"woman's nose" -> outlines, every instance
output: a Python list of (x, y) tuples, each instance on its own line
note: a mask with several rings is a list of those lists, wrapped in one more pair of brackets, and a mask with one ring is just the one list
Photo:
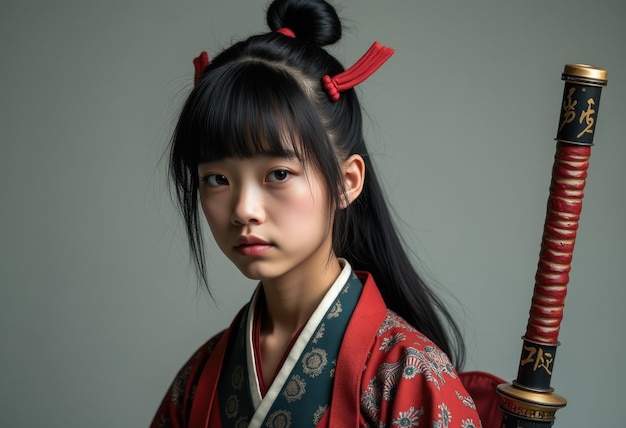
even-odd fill
[(263, 205), (263, 198), (261, 190), (253, 186), (249, 186), (239, 190), (235, 196), (231, 216), (232, 223), (236, 225), (259, 224), (265, 220), (265, 213)]

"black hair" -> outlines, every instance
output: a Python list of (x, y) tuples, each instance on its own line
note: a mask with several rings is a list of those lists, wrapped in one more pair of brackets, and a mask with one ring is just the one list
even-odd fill
[[(268, 8), (266, 20), (272, 32), (250, 37), (229, 47), (219, 54), (203, 72), (184, 105), (172, 139), (169, 168), (177, 199), (185, 221), (191, 254), (200, 278), (208, 286), (198, 206), (199, 181), (197, 167), (200, 162), (231, 157), (250, 157), (260, 153), (285, 154), (285, 129), (290, 130), (293, 149), (300, 160), (317, 168), (326, 181), (331, 207), (338, 207), (342, 194), (341, 162), (354, 154), (362, 155), (366, 166), (365, 180), (361, 195), (346, 208), (335, 211), (333, 228), (333, 251), (345, 259), (356, 269), (372, 273), (387, 306), (428, 337), (449, 355), (458, 368), (463, 366), (465, 349), (460, 329), (443, 303), (419, 276), (409, 258), (394, 223), (363, 138), (362, 113), (355, 91), (351, 89), (344, 91), (337, 102), (331, 100), (321, 84), (323, 75), (333, 76), (345, 70), (323, 47), (341, 39), (341, 23), (334, 8), (323, 0), (275, 0)], [(275, 31), (287, 27), (295, 33), (295, 39)]]

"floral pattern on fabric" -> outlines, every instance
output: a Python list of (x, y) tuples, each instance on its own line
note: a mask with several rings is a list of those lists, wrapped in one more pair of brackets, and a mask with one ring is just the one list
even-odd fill
[(361, 384), (361, 417), (360, 426), (376, 428), (403, 428), (418, 427), (441, 428), (477, 428), (481, 427), (473, 401), (464, 389), (448, 357), (427, 338), (392, 311), (388, 311), (387, 316), (381, 324), (373, 347), (369, 355)]
[[(359, 426), (367, 428), (482, 428), (473, 401), (461, 383), (447, 356), (428, 339), (393, 312), (387, 310), (387, 316), (380, 325), (369, 350), (361, 381)], [(193, 391), (210, 353), (220, 336), (218, 335), (201, 348), (182, 368), (172, 384), (152, 423), (151, 428), (180, 428), (187, 427)], [(330, 360), (313, 347), (314, 351), (303, 353), (300, 362), (310, 374), (292, 377), (284, 392), (283, 398), (297, 402), (305, 389), (309, 376), (317, 372), (320, 366), (332, 364), (331, 373), (335, 373), (336, 359)], [(269, 427), (297, 425), (299, 416), (284, 410), (269, 413), (263, 425)], [(325, 426), (327, 407), (321, 406), (314, 412), (311, 423), (318, 426)], [(235, 428), (244, 428), (248, 426), (248, 417), (234, 417)], [(240, 384), (241, 378), (237, 375), (232, 377), (233, 387)], [(336, 372), (337, 381), (341, 382), (341, 373)]]
[(323, 349), (318, 348), (314, 348), (309, 352), (304, 355), (302, 359), (302, 368), (303, 372), (311, 377), (314, 377), (318, 376), (322, 373), (328, 362), (327, 356), (327, 352)]
[(417, 409), (416, 410), (412, 405), (407, 412), (400, 412), (398, 417), (393, 419), (393, 426), (404, 427), (419, 427), (419, 417), (424, 413), (423, 408)]
[(268, 416), (265, 426), (269, 428), (285, 428), (291, 426), (292, 421), (292, 417), (290, 412), (285, 410), (278, 410)]
[(293, 402), (301, 399), (305, 395), (306, 391), (306, 383), (299, 375), (294, 375), (288, 382), (284, 389), (283, 394), (289, 404)]

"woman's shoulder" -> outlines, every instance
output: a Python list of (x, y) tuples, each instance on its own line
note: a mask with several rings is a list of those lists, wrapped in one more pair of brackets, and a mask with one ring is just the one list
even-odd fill
[(396, 313), (391, 309), (387, 309), (385, 317), (381, 323), (377, 332), (376, 340), (383, 340), (386, 338), (399, 334), (416, 341), (425, 346), (437, 346), (429, 338), (413, 326), (401, 316)]
[(159, 407), (154, 418), (151, 426), (152, 428), (163, 427), (172, 427), (185, 426), (191, 407), (193, 401), (193, 397), (198, 381), (203, 369), (217, 344), (227, 330), (223, 330), (215, 335), (198, 348), (182, 366), (177, 373)]
[(435, 371), (439, 378), (444, 374), (457, 378), (456, 372), (448, 356), (430, 339), (393, 311), (387, 309), (387, 314), (378, 329), (371, 352), (370, 361), (373, 357), (375, 361), (388, 362), (398, 358), (415, 360), (421, 364), (421, 369)]
[[(373, 343), (363, 374), (361, 386), (362, 390), (361, 407), (365, 419), (372, 425), (383, 423), (390, 425), (397, 424), (401, 421), (410, 422), (409, 426), (448, 426), (479, 427), (480, 423), (474, 403), (462, 384), (459, 377), (448, 356), (427, 337), (394, 312), (389, 310), (380, 325)], [(454, 418), (454, 424), (445, 424), (450, 418)]]
[(178, 391), (172, 391), (174, 398), (181, 398), (183, 390), (188, 389), (195, 386), (197, 379), (204, 366), (211, 355), (217, 344), (225, 332), (224, 330), (215, 335), (199, 347), (185, 363), (179, 371), (172, 384), (171, 388)]

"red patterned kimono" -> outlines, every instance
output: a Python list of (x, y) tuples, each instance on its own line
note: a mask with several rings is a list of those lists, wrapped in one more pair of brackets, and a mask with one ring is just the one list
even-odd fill
[(424, 427), (443, 428), (448, 427), (479, 428), (481, 424), (473, 401), (461, 383), (447, 356), (427, 338), (386, 307), (371, 275), (359, 272), (357, 279), (346, 262), (342, 273), (288, 351), (281, 368), (269, 388), (265, 389), (260, 380), (260, 361), (255, 349), (258, 332), (257, 292), (251, 303), (242, 309), (230, 328), (209, 340), (180, 370), (159, 408), (151, 427), (191, 428), (222, 427), (248, 428), (257, 427)]

